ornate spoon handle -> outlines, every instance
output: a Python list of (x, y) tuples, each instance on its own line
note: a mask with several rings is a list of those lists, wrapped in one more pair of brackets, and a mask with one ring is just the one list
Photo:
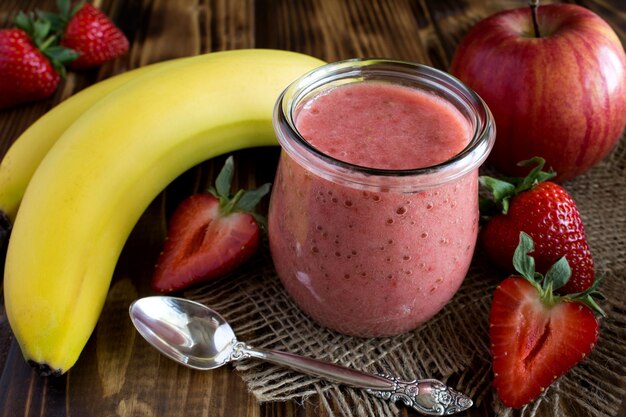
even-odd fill
[(329, 362), (301, 356), (291, 353), (254, 348), (242, 342), (234, 342), (230, 360), (237, 360), (245, 358), (255, 358), (279, 365), (329, 381), (363, 389), (377, 397), (394, 402), (400, 400), (406, 405), (422, 413), (429, 415), (449, 415), (466, 410), (473, 404), (471, 399), (463, 394), (454, 390), (437, 380), (429, 379), (404, 382), (395, 377), (371, 374), (349, 368)]
[(394, 387), (390, 390), (377, 390), (367, 389), (368, 392), (377, 397), (395, 402), (399, 400), (408, 406), (422, 413), (429, 415), (450, 415), (469, 409), (473, 404), (472, 400), (467, 396), (449, 387), (440, 381), (433, 379), (416, 380), (409, 382), (402, 381), (395, 377), (389, 376), (388, 379), (394, 382)]

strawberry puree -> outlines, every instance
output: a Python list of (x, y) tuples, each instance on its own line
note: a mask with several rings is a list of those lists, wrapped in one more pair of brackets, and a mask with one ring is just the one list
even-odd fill
[(346, 162), (371, 168), (394, 169), (411, 169), (427, 167), (447, 160), (461, 151), (469, 142), (471, 135), (467, 121), (452, 105), (434, 95), (410, 88), (389, 84), (369, 82), (353, 84), (330, 90), (304, 105), (296, 117), (297, 129), (308, 142), (326, 154)]
[[(466, 275), (474, 249), (477, 231), (477, 170), (446, 184), (414, 193), (405, 193), (380, 189), (358, 189), (325, 179), (304, 168), (283, 151), (280, 161), (270, 207), (269, 232), (272, 255), (280, 279), (296, 303), (320, 324), (343, 333), (365, 337), (394, 335), (414, 328), (432, 317), (452, 298)], [(410, 169), (431, 166), (445, 161), (457, 154), (468, 144), (473, 132), (464, 116), (449, 103), (421, 90), (378, 82), (360, 82), (333, 88), (304, 104), (296, 115), (296, 126), (303, 137), (317, 149), (340, 160), (369, 168)]]

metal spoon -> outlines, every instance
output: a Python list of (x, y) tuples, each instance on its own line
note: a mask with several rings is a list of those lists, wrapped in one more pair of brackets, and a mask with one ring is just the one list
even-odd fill
[(255, 358), (286, 367), (329, 381), (363, 389), (377, 397), (395, 402), (399, 400), (418, 411), (430, 415), (449, 415), (469, 409), (473, 403), (470, 398), (448, 387), (440, 381), (428, 379), (403, 382), (396, 377), (370, 374), (332, 363), (284, 352), (254, 348), (237, 340), (232, 329), (223, 317), (203, 304), (185, 299), (163, 296), (153, 296), (139, 299), (133, 302), (129, 309), (131, 319), (138, 332), (152, 345), (166, 356), (193, 369), (208, 370), (219, 367), (229, 362), (247, 358)]

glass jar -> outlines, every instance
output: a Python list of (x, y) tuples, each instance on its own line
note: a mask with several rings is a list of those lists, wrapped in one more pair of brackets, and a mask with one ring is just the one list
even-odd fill
[[(485, 103), (463, 83), (446, 73), (424, 65), (381, 59), (356, 59), (329, 64), (309, 72), (291, 84), (278, 99), (274, 115), (274, 128), (282, 150), (269, 208), (268, 233), (272, 257), (280, 280), (297, 305), (318, 323), (341, 333), (364, 337), (390, 336), (410, 330), (427, 321), (449, 302), (466, 276), (474, 251), (478, 229), (478, 169), (491, 150), (496, 135), (492, 116)], [(356, 159), (349, 161), (314, 144), (299, 131), (298, 122), (317, 99), (356, 83), (375, 83), (381, 90), (376, 96), (385, 95), (385, 88), (397, 86), (423, 93), (456, 112), (467, 128), (459, 151), (441, 161), (428, 166), (403, 168), (373, 167)], [(374, 127), (397, 122), (386, 116), (378, 122), (372, 118), (354, 123), (359, 126), (372, 123)], [(346, 110), (337, 124), (362, 113)], [(428, 151), (430, 137), (425, 137), (426, 154), (437, 154), (436, 150)], [(391, 159), (406, 160), (405, 155), (391, 155)], [(385, 153), (388, 149), (384, 147), (370, 153)], [(359, 144), (367, 152), (368, 144)], [(328, 113), (337, 112), (328, 106)]]

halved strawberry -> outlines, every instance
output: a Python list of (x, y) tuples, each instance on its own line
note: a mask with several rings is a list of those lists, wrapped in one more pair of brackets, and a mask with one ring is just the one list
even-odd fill
[(569, 296), (556, 296), (552, 292), (566, 283), (571, 271), (564, 257), (552, 266), (544, 276), (535, 272), (534, 259), (526, 254), (534, 250), (533, 240), (526, 234), (521, 232), (514, 258), (514, 266), (522, 276), (512, 276), (504, 280), (495, 291), (490, 314), (490, 337), (494, 376), (493, 385), (505, 406), (518, 408), (535, 399), (551, 384), (591, 352), (598, 337), (598, 322), (593, 311), (605, 315), (593, 298), (603, 298), (596, 289), (602, 278), (599, 278), (587, 292)]
[(152, 280), (152, 289), (166, 293), (179, 290), (202, 281), (220, 277), (232, 271), (246, 261), (257, 251), (259, 244), (259, 224), (263, 222), (262, 218), (251, 211), (264, 195), (268, 193), (270, 184), (266, 184), (252, 191), (241, 190), (231, 197), (230, 192), (232, 176), (234, 168), (233, 158), (229, 156), (216, 181), (216, 188), (210, 190), (210, 194), (197, 194), (191, 196), (181, 203), (172, 216), (164, 248), (159, 257)]

